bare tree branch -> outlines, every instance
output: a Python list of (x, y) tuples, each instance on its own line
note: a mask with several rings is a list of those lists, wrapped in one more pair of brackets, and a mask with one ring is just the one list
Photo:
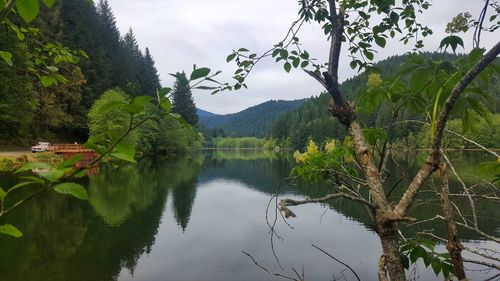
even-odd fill
[(313, 244), (311, 244), (311, 246), (322, 252), (339, 263), (343, 265), (351, 271), (355, 276), (358, 281), (361, 281), (357, 273), (347, 264), (336, 258), (335, 257), (324, 250)]
[[(291, 277), (281, 273), (272, 271), (263, 266), (256, 261), (249, 253), (242, 251), (242, 253), (249, 257), (254, 263), (254, 264), (260, 268), (264, 271), (272, 275), (284, 278), (289, 280), (300, 281), (304, 281), (304, 279), (302, 278), (297, 279), (293, 277)], [(296, 272), (295, 269), (294, 271)]]
[(343, 192), (337, 192), (339, 193), (329, 194), (323, 197), (315, 198), (308, 198), (303, 200), (283, 199), (280, 201), (282, 202), (280, 205), (290, 206), (294, 206), (311, 203), (319, 203), (339, 198), (346, 198), (351, 200), (354, 201), (362, 203), (368, 206), (373, 208), (373, 205), (369, 202), (362, 198), (347, 194)]

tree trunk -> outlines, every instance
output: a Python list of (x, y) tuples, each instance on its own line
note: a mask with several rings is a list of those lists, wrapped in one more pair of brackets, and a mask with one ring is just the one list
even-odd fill
[(391, 281), (406, 281), (405, 271), (400, 258), (400, 254), (398, 240), (398, 234), (397, 229), (394, 222), (381, 221), (377, 219), (382, 215), (376, 214), (376, 221), (376, 231), (380, 238), (383, 250), (385, 265), (387, 271), (389, 275)]

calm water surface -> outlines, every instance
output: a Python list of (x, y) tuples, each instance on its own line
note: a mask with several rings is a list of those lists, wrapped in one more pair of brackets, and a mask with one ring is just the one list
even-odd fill
[[(15, 223), (26, 234), (20, 239), (0, 237), (0, 280), (18, 281), (25, 280), (118, 280), (122, 281), (131, 280), (284, 280), (260, 271), (242, 251), (248, 252), (262, 264), (273, 270), (282, 272), (270, 248), (270, 232), (265, 220), (267, 204), (283, 178), (289, 175), (292, 164), (290, 156), (265, 152), (245, 152), (215, 151), (173, 160), (143, 160), (137, 166), (115, 167), (104, 167), (99, 174), (84, 182), (88, 186), (90, 201), (86, 202), (51, 193), (39, 197), (5, 219)], [(355, 279), (344, 267), (313, 248), (311, 243), (323, 248), (355, 269), (363, 280), (376, 280), (376, 264), (381, 252), (377, 236), (370, 229), (369, 220), (364, 209), (345, 201), (340, 201), (327, 205), (309, 205), (292, 208), (298, 217), (289, 221), (293, 229), (278, 219), (277, 230), (282, 239), (275, 239), (275, 248), (285, 274), (293, 275), (292, 267), (304, 272), (307, 280)], [(329, 192), (328, 184), (321, 183), (311, 184), (298, 183), (281, 187), (281, 195), (289, 197), (320, 196)], [(488, 232), (498, 234), (498, 206), (485, 204), (479, 206), (484, 216), (489, 217), (482, 226)], [(499, 250), (497, 245), (479, 240), (474, 234), (464, 232), (463, 237), (473, 243)], [(421, 200), (429, 206), (418, 217), (430, 217), (437, 207), (425, 195)], [(421, 267), (418, 272), (422, 280), (441, 280)], [(404, 155), (399, 160), (405, 163), (422, 161), (421, 157)], [(458, 155), (461, 163), (470, 163), (478, 160), (476, 156)], [(494, 273), (488, 272), (472, 275), (481, 279)], [(400, 174), (396, 164), (390, 170), (395, 174)], [(438, 233), (445, 231), (438, 226), (432, 226)], [(2, 184), (8, 185), (9, 178), (5, 177)]]

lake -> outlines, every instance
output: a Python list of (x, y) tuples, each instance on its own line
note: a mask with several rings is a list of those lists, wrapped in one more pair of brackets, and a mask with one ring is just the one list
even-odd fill
[[(4, 219), (14, 223), (25, 235), (18, 240), (0, 235), (0, 280), (16, 281), (35, 280), (120, 280), (207, 280), (285, 280), (271, 275), (257, 267), (243, 251), (248, 253), (270, 270), (293, 276), (292, 268), (304, 273), (306, 280), (355, 280), (354, 276), (343, 266), (311, 246), (317, 245), (352, 267), (363, 280), (376, 280), (377, 262), (381, 252), (378, 237), (371, 230), (370, 221), (365, 209), (348, 201), (336, 201), (329, 204), (315, 204), (292, 207), (298, 217), (288, 220), (290, 227), (279, 217), (276, 224), (276, 232), (281, 238), (274, 237), (273, 242), (279, 265), (271, 249), (271, 235), (266, 220), (266, 211), (269, 201), (280, 186), (280, 197), (302, 198), (320, 196), (330, 192), (328, 183), (283, 182), (293, 167), (293, 161), (288, 153), (277, 153), (265, 151), (208, 151), (172, 160), (142, 159), (138, 165), (104, 166), (99, 174), (83, 181), (88, 188), (90, 198), (88, 202), (50, 192), (38, 197)], [(402, 172), (400, 166), (410, 165), (408, 180), (425, 156), (402, 153), (397, 155), (390, 166), (392, 177), (386, 185), (392, 186)], [(482, 230), (499, 235), (499, 206), (485, 202), (480, 205)], [(487, 156), (470, 153), (457, 153), (452, 156), (459, 161), (457, 169), (471, 173), (477, 169), (476, 163)], [(425, 207), (412, 214), (422, 219), (432, 217), (438, 208), (430, 192), (426, 192), (420, 198)], [(500, 251), (498, 244), (482, 240), (473, 233), (462, 231), (461, 236), (469, 244)], [(442, 226), (435, 223), (406, 229), (405, 235), (423, 229), (435, 228), (436, 233), (444, 233)], [(424, 280), (440, 280), (429, 270), (419, 267), (413, 270)], [(496, 272), (470, 272), (471, 280), (484, 279)], [(0, 181), (6, 187), (15, 180), (5, 175)], [(272, 206), (268, 215), (272, 223), (275, 214)], [(404, 191), (395, 189), (393, 197)]]

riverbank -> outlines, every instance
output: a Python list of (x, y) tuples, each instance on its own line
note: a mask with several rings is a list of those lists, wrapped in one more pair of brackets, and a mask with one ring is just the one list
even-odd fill
[(0, 171), (11, 171), (16, 169), (28, 162), (35, 162), (39, 161), (44, 162), (51, 162), (55, 160), (58, 156), (51, 152), (33, 153), (30, 151), (0, 151)]

